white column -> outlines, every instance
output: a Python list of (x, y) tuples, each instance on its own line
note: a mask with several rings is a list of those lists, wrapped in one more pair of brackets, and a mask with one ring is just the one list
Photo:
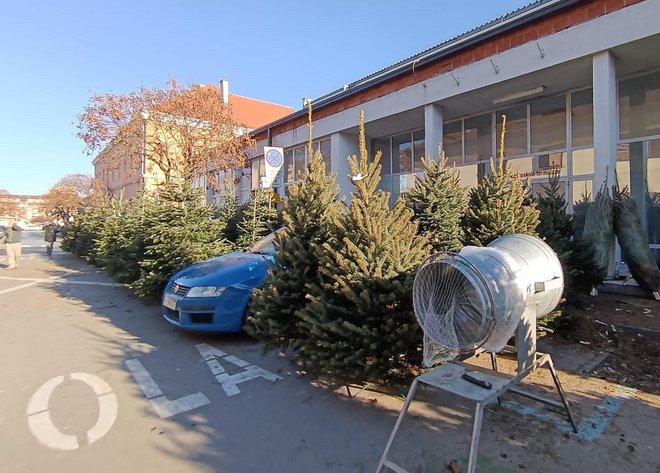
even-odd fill
[(349, 155), (359, 155), (359, 145), (358, 134), (345, 133), (335, 133), (331, 135), (331, 169), (336, 175), (336, 182), (340, 187), (340, 197), (345, 196), (347, 205), (350, 201), (350, 192), (353, 192), (354, 187), (349, 177), (350, 171), (347, 159)]
[(608, 51), (604, 51), (593, 56), (593, 99), (595, 163), (593, 188), (595, 194), (607, 177), (608, 188), (615, 183), (614, 173), (616, 162), (616, 151), (618, 139), (618, 125), (616, 72), (614, 56)]
[[(611, 186), (615, 183), (616, 153), (618, 138), (618, 110), (617, 105), (618, 99), (617, 92), (615, 58), (610, 51), (604, 51), (593, 56), (593, 104), (594, 126), (594, 146), (595, 162), (593, 187), (595, 195), (606, 180), (611, 194)], [(614, 244), (610, 251), (610, 262), (608, 268), (608, 277), (614, 276), (615, 271)]]
[(443, 118), (442, 107), (436, 104), (427, 104), (424, 109), (425, 131), (425, 155), (430, 156), (437, 161), (439, 158), (439, 146), (442, 146), (443, 132)]

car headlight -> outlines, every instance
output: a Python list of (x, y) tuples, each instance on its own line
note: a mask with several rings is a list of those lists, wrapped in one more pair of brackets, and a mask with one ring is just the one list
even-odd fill
[(192, 287), (189, 291), (186, 296), (190, 298), (201, 297), (216, 297), (222, 294), (226, 287), (210, 286), (198, 286), (196, 287)]

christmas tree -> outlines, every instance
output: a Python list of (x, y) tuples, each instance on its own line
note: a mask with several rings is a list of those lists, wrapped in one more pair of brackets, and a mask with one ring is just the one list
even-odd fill
[(553, 171), (549, 176), (548, 183), (541, 185), (545, 192), (544, 196), (539, 195), (537, 198), (537, 205), (539, 212), (539, 224), (537, 228), (538, 235), (548, 243), (564, 262), (561, 255), (569, 255), (573, 233), (573, 217), (566, 212), (567, 205), (564, 194), (561, 191), (559, 180), (559, 171)]
[(251, 246), (257, 241), (279, 227), (281, 222), (280, 216), (277, 210), (274, 194), (274, 190), (269, 188), (253, 190), (251, 199), (245, 204), (241, 210), (242, 217), (237, 226), (238, 234), (237, 245), (243, 248)]
[(415, 220), (419, 223), (420, 233), (427, 236), (434, 252), (443, 251), (459, 251), (464, 237), (461, 225), (461, 220), (467, 205), (467, 196), (460, 184), (459, 174), (456, 169), (447, 169), (445, 153), (441, 152), (440, 162), (436, 162), (429, 157), (423, 159), (425, 174), (423, 178), (418, 178), (414, 187), (406, 196), (414, 213)]
[(246, 329), (252, 335), (265, 341), (268, 348), (275, 348), (288, 345), (292, 340), (294, 344), (306, 335), (299, 326), (299, 320), (295, 314), (307, 304), (307, 286), (314, 281), (319, 282), (318, 261), (313, 248), (327, 241), (331, 226), (335, 224), (344, 207), (337, 197), (339, 189), (335, 182), (335, 176), (327, 174), (323, 158), (319, 151), (312, 152), (311, 111), (310, 105), (308, 154), (310, 161), (304, 173), (298, 176), (301, 182), (289, 186), (289, 198), (285, 201), (282, 216), (287, 230), (278, 236), (275, 263), (271, 269), (263, 288), (255, 291), (250, 307), (250, 315)]
[(144, 218), (144, 210), (146, 205), (156, 205), (151, 198), (141, 195), (127, 202), (121, 198), (112, 199), (109, 204), (109, 214), (101, 227), (97, 231), (99, 263), (117, 282), (130, 284), (134, 282), (140, 277), (140, 268), (139, 263), (144, 256), (144, 241), (145, 237)]
[(538, 223), (539, 212), (534, 202), (528, 197), (526, 188), (521, 180), (511, 172), (504, 159), (504, 143), (506, 119), (503, 115), (503, 121), (499, 159), (490, 159), (490, 174), (481, 179), (476, 187), (471, 189), (468, 196), (469, 204), (463, 219), (463, 226), (465, 234), (465, 243), (469, 245), (485, 246), (500, 236), (516, 233), (535, 234)]
[(225, 228), (224, 237), (235, 245), (239, 237), (239, 231), (238, 226), (240, 219), (240, 208), (236, 193), (236, 183), (231, 179), (226, 185), (225, 190), (225, 199), (223, 204), (218, 208), (217, 215), (218, 219), (225, 223)]
[(326, 375), (339, 380), (363, 380), (386, 382), (407, 377), (416, 370), (421, 360), (421, 331), (415, 320), (412, 304), (412, 285), (415, 271), (428, 252), (425, 238), (417, 235), (417, 225), (412, 219), (412, 212), (401, 199), (393, 208), (389, 209), (390, 194), (377, 188), (380, 178), (380, 152), (370, 164), (365, 143), (364, 120), (361, 112), (360, 123), (360, 156), (350, 156), (348, 160), (355, 188), (349, 208), (334, 228), (332, 238), (317, 247), (321, 282), (310, 284), (307, 305), (298, 312), (306, 337), (300, 343), (300, 355), (305, 364)]
[(565, 285), (564, 295), (569, 302), (575, 302), (575, 297), (581, 294), (588, 294), (594, 286), (598, 284), (600, 280), (593, 258), (594, 252), (589, 244), (574, 238), (575, 228), (575, 221), (572, 215), (566, 212), (567, 203), (559, 185), (559, 172), (552, 172), (548, 184), (542, 186), (545, 191), (545, 196), (538, 196), (537, 203), (540, 214), (540, 222), (537, 228), (539, 236), (546, 241), (559, 257), (565, 275)]
[(188, 185), (163, 187), (158, 194), (158, 205), (146, 206), (144, 220), (145, 229), (144, 256), (140, 264), (140, 277), (132, 286), (139, 297), (154, 298), (159, 297), (170, 277), (177, 271), (189, 265), (231, 251), (231, 244), (223, 238), (225, 223), (213, 217), (215, 209), (202, 198), (201, 191), (191, 189)]

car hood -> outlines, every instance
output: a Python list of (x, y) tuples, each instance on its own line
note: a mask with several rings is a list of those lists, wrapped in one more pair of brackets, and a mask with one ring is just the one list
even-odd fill
[(204, 261), (185, 268), (174, 275), (172, 280), (179, 284), (186, 286), (229, 286), (248, 282), (255, 279), (260, 281), (266, 276), (267, 272), (273, 261), (273, 256), (239, 251), (231, 253)]

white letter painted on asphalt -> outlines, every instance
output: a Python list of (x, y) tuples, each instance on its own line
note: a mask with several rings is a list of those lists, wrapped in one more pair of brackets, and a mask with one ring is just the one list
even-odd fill
[(173, 400), (168, 400), (148, 372), (137, 359), (131, 359), (125, 361), (126, 366), (131, 372), (147, 398), (151, 403), (157, 414), (162, 418), (168, 418), (180, 413), (186, 412), (210, 403), (207, 397), (199, 392)]
[[(29, 401), (27, 409), (28, 423), (30, 429), (39, 442), (48, 447), (61, 450), (75, 450), (81, 446), (76, 436), (62, 433), (53, 423), (49, 411), (49, 400), (55, 388), (64, 382), (64, 376), (57, 376), (47, 381), (37, 389)], [(99, 412), (96, 424), (87, 433), (87, 438), (81, 445), (92, 444), (104, 436), (112, 427), (116, 419), (118, 411), (117, 399), (110, 386), (101, 378), (91, 373), (70, 373), (70, 379), (80, 381), (86, 384), (93, 390), (97, 397), (99, 405)]]
[[(260, 377), (274, 382), (282, 378), (276, 374), (254, 365), (233, 355), (229, 355), (221, 350), (217, 349), (206, 344), (195, 345), (209, 367), (212, 373), (220, 384), (227, 395), (232, 396), (239, 394), (240, 390), (237, 385), (243, 382)], [(244, 369), (244, 371), (231, 375), (227, 373), (220, 363), (219, 359), (230, 363)]]

